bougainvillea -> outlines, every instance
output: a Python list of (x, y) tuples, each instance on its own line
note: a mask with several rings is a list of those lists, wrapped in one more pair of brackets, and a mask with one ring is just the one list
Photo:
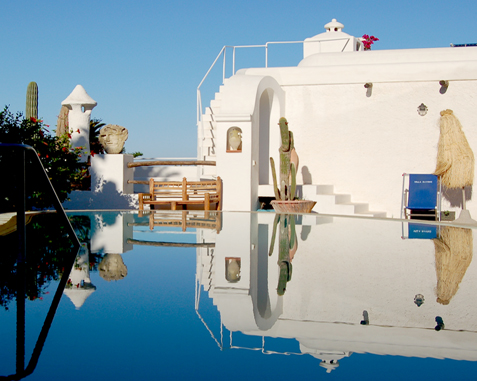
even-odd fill
[(380, 41), (379, 40), (378, 38), (374, 36), (370, 36), (366, 34), (365, 33), (362, 37), (362, 42), (364, 46), (364, 50), (369, 50), (371, 49), (371, 45), (376, 41)]

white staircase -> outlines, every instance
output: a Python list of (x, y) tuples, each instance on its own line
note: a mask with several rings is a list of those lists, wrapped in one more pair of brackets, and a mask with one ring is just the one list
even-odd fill
[(377, 217), (386, 218), (386, 212), (370, 211), (368, 203), (355, 203), (351, 201), (351, 195), (347, 194), (338, 194), (334, 193), (334, 185), (303, 185), (302, 188), (303, 198), (316, 201), (317, 202), (312, 211), (325, 214), (346, 215), (369, 217)]
[[(217, 125), (215, 120), (215, 116), (220, 111), (221, 101), (221, 92), (224, 86), (222, 85), (219, 92), (215, 94), (215, 98), (210, 102), (210, 107), (206, 107), (205, 112), (202, 117), (203, 138), (201, 144), (201, 154), (200, 160), (216, 161), (216, 147)], [(202, 175), (207, 176), (216, 176), (216, 167), (212, 166), (204, 166), (203, 169)]]

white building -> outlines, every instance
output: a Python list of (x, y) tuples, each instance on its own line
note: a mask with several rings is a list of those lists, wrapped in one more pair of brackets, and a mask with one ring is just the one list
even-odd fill
[[(343, 32), (343, 25), (335, 20), (325, 26), (326, 32), (304, 40), (304, 58), (296, 67), (252, 68), (240, 70), (223, 84), (199, 124), (198, 158), (217, 160), (216, 172), (223, 180), (223, 210), (257, 210), (260, 196), (273, 196), (269, 157), (278, 158), (279, 134), (277, 124), (280, 117), (286, 117), (295, 138), (295, 146), (300, 159), (298, 183), (304, 185), (302, 196), (317, 201), (314, 211), (324, 213), (349, 214), (370, 214), (369, 210), (382, 211), (371, 215), (393, 217), (400, 216), (403, 173), (433, 173), (436, 163), (440, 111), (451, 108), (459, 119), (471, 147), (477, 151), (477, 134), (475, 112), (477, 104), (477, 47), (456, 47), (373, 51), (364, 49), (360, 40)], [(462, 202), (461, 192), (447, 192), (442, 204), (442, 210), (459, 210)], [(242, 146), (234, 150), (228, 139), (233, 130), (241, 132)], [(477, 203), (471, 199), (472, 189), (466, 191), (468, 199), (467, 206), (473, 216), (477, 215)], [(418, 112), (420, 106), (425, 112)]]

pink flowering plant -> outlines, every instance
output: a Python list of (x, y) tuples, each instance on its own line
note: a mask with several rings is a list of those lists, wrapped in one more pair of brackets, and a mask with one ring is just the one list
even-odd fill
[(364, 50), (371, 50), (371, 46), (375, 41), (379, 41), (379, 39), (378, 38), (374, 36), (370, 36), (366, 34), (365, 33), (362, 37), (362, 42), (364, 46)]

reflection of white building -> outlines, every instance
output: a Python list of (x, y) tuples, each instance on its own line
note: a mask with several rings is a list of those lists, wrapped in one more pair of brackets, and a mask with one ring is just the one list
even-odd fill
[(82, 243), (81, 248), (70, 273), (66, 288), (65, 288), (64, 292), (78, 309), (84, 304), (86, 300), (97, 288), (91, 283), (89, 272), (89, 252), (86, 243)]
[[(447, 305), (436, 302), (437, 281), (454, 282), (450, 279), (442, 279), (442, 272), (436, 272), (436, 247), (431, 239), (402, 239), (402, 222), (305, 215), (297, 220), (298, 249), (293, 260), (293, 274), (283, 297), (277, 296), (278, 268), (277, 242), (272, 256), (268, 256), (274, 214), (270, 213), (225, 214), (221, 233), (217, 235), (214, 255), (209, 260), (209, 274), (202, 274), (202, 285), (219, 311), (223, 325), (232, 333), (238, 331), (250, 336), (287, 338), (299, 340), (301, 351), (323, 360), (322, 366), (329, 370), (337, 366), (337, 361), (355, 352), (418, 357), (450, 358), (477, 361), (477, 297), (476, 293), (477, 265), (472, 261), (461, 275), (455, 292)], [(229, 257), (241, 258), (240, 281), (227, 282), (225, 266)], [(445, 330), (435, 331), (436, 317), (441, 317), (445, 324)], [(419, 308), (414, 301), (417, 294), (424, 295), (424, 302)], [(198, 263), (207, 259), (199, 255)]]
[(92, 223), (91, 251), (94, 253), (107, 253), (122, 254), (133, 249), (133, 245), (127, 242), (128, 239), (133, 238), (133, 226), (127, 223), (133, 221), (133, 215), (128, 213), (120, 213), (110, 212), (108, 213), (100, 213), (96, 214)]

